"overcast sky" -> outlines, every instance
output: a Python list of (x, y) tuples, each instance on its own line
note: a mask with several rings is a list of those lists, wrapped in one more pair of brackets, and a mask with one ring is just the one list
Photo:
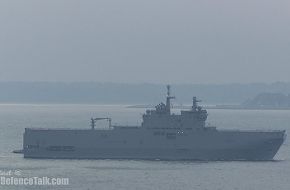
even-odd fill
[(82, 81), (148, 83), (233, 83), (290, 81), (290, 0), (137, 0), (48, 0), (44, 1), (36, 0), (0, 0), (0, 81)]

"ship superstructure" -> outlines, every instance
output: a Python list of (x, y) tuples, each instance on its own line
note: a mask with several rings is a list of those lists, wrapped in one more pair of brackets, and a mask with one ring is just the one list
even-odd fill
[[(143, 121), (141, 126), (117, 126), (111, 124), (111, 118), (104, 117), (91, 119), (91, 128), (87, 129), (59, 129), (25, 128), (23, 144), (24, 158), (55, 158), (90, 159), (150, 159), (173, 160), (272, 160), (285, 139), (285, 131), (260, 131), (218, 130), (214, 127), (210, 127), (205, 125), (206, 120), (208, 115), (206, 110), (199, 106), (197, 98), (193, 97), (191, 110), (182, 110), (180, 114), (171, 113), (171, 105), (170, 101), (176, 97), (170, 95), (170, 87), (168, 84), (167, 91), (166, 103), (161, 103), (156, 106), (154, 110), (147, 110), (143, 117)], [(105, 120), (109, 121), (109, 129), (96, 129), (97, 120)]]

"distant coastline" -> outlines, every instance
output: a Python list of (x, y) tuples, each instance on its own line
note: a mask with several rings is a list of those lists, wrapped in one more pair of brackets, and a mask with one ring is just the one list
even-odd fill
[[(260, 93), (254, 97), (247, 100), (240, 104), (233, 104), (213, 105), (204, 105), (203, 107), (207, 109), (237, 109), (258, 110), (290, 110), (290, 94), (286, 95), (281, 93)], [(134, 105), (132, 106), (128, 106), (128, 108), (155, 108), (151, 105)], [(173, 108), (180, 109), (189, 109), (192, 107), (188, 105), (174, 105)]]
[[(61, 104), (108, 104), (112, 105), (116, 104), (129, 105), (155, 105), (163, 100), (165, 84), (134, 84), (112, 83), (84, 82), (73, 82), (69, 83), (61, 82), (0, 82), (0, 102), (4, 104)], [(232, 105), (238, 105), (256, 96), (257, 94), (265, 92), (270, 93), (275, 93), (290, 94), (290, 83), (282, 82), (278, 82), (270, 84), (262, 83), (240, 84), (172, 84), (172, 93), (176, 98), (175, 103), (178, 105), (190, 105), (192, 97), (195, 96), (202, 101), (202, 104), (207, 105), (218, 105), (217, 109), (233, 108), (238, 109), (238, 108)]]
[[(290, 110), (290, 107), (270, 107), (272, 106), (265, 107), (267, 106), (261, 107), (253, 107), (255, 106), (250, 107), (239, 105), (206, 105), (201, 107), (208, 109), (222, 109), (239, 110)], [(132, 108), (149, 109), (153, 109), (154, 107), (150, 105), (131, 105), (126, 107), (127, 108)], [(190, 106), (174, 106), (171, 108), (176, 109), (189, 109), (192, 107)]]

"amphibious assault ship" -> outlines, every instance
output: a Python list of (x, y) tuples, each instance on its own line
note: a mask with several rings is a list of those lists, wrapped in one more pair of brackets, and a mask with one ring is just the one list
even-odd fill
[[(23, 152), (25, 158), (45, 158), (68, 159), (139, 159), (182, 160), (272, 160), (282, 144), (286, 137), (285, 131), (256, 131), (228, 130), (219, 130), (214, 127), (206, 126), (207, 111), (198, 105), (198, 100), (194, 96), (191, 109), (187, 110), (182, 110), (180, 114), (175, 114), (171, 113), (171, 105), (170, 100), (176, 98), (170, 95), (170, 86), (167, 86), (167, 92), (166, 103), (161, 103), (156, 106), (154, 110), (147, 110), (143, 117), (143, 121), (141, 126), (112, 126), (111, 122), (111, 118), (91, 118), (91, 127), (86, 129), (60, 129), (26, 128), (25, 130), (23, 144)], [(103, 119), (108, 120), (109, 124), (108, 129), (96, 129), (96, 122)]]

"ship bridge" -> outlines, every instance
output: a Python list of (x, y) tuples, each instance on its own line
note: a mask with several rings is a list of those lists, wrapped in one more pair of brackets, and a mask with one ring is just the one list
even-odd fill
[(181, 114), (171, 114), (171, 105), (170, 100), (176, 98), (173, 96), (171, 96), (170, 91), (170, 87), (168, 84), (167, 88), (167, 92), (166, 103), (167, 104), (161, 103), (154, 107), (156, 108), (153, 110), (146, 110), (146, 112), (143, 116), (142, 128), (143, 127), (150, 129), (195, 129), (204, 128), (205, 126), (205, 122), (207, 118), (207, 111), (201, 108), (203, 107), (199, 106), (198, 107), (198, 102), (201, 102), (195, 97), (193, 97), (193, 101), (191, 110), (186, 110), (181, 111)]

